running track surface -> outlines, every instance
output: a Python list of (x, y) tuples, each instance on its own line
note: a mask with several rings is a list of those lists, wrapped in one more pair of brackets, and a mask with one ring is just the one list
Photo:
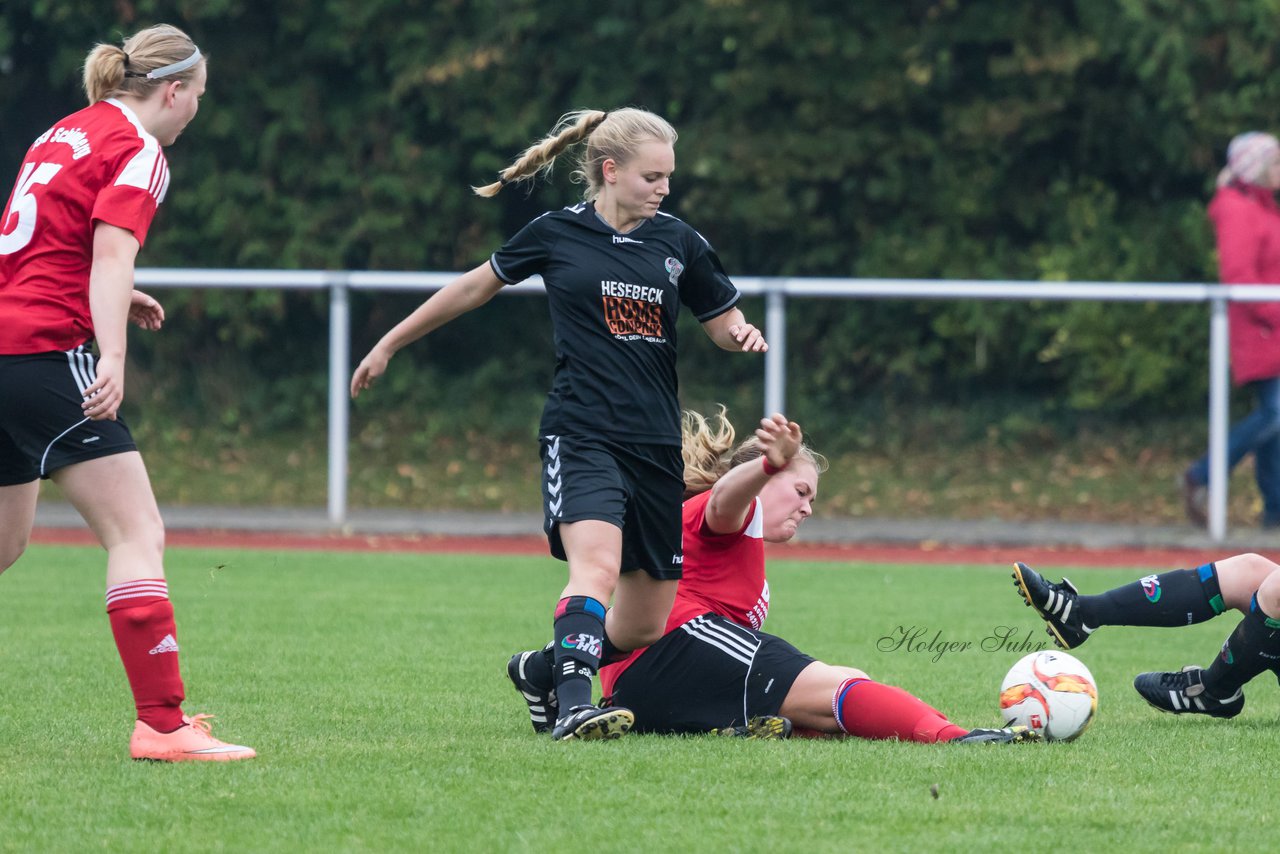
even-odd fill
[[(1221, 553), (1189, 548), (1118, 548), (1096, 549), (1077, 547), (956, 546), (932, 543), (911, 544), (887, 543), (827, 544), (802, 542), (768, 547), (768, 555), (774, 559), (808, 561), (958, 565), (1007, 565), (1020, 560), (1034, 566), (1173, 568), (1195, 566), (1223, 557)], [(165, 534), (168, 547), (211, 549), (232, 548), (428, 554), (439, 553), (548, 556), (547, 545), (542, 537), (367, 536), (363, 535), (278, 533), (213, 530), (170, 530)], [(86, 529), (35, 528), (32, 543), (68, 545), (97, 545), (95, 537)]]

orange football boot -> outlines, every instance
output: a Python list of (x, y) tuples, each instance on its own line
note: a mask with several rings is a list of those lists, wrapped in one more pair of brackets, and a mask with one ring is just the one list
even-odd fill
[(257, 755), (252, 748), (221, 742), (210, 734), (211, 726), (208, 721), (213, 715), (198, 714), (193, 717), (184, 716), (185, 725), (170, 733), (159, 733), (142, 721), (136, 721), (130, 744), (131, 757), (136, 760), (175, 761), (230, 761), (253, 758)]

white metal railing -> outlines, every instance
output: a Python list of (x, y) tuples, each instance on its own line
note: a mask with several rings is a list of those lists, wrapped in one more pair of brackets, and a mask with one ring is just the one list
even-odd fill
[[(1227, 530), (1227, 451), (1229, 376), (1227, 303), (1280, 301), (1280, 285), (1225, 286), (1216, 284), (797, 278), (738, 277), (733, 280), (744, 295), (765, 297), (765, 327), (771, 347), (765, 355), (764, 400), (766, 412), (785, 411), (786, 301), (790, 298), (1103, 301), (1114, 302), (1208, 303), (1210, 311), (1209, 392), (1209, 534), (1214, 541), (1224, 541)], [(457, 273), (428, 272), (316, 271), (143, 268), (136, 271), (135, 282), (143, 288), (268, 289), (328, 290), (330, 295), (328, 518), (335, 527), (346, 521), (348, 464), (350, 345), (349, 291), (434, 291), (456, 279)], [(503, 293), (542, 294), (542, 282), (536, 278), (505, 289)]]

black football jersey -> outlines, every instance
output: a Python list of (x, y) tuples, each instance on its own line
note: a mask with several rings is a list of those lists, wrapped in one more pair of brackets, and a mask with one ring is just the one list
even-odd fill
[(529, 223), (490, 258), (491, 267), (501, 280), (512, 285), (538, 273), (543, 277), (550, 307), (556, 353), (553, 385), (544, 408), (540, 429), (542, 435), (589, 435), (631, 442), (679, 445), (681, 440), (676, 365), (676, 323), (681, 303), (702, 323), (734, 307), (740, 296), (707, 240), (680, 219), (662, 213), (622, 235), (598, 216), (591, 202), (546, 213)]

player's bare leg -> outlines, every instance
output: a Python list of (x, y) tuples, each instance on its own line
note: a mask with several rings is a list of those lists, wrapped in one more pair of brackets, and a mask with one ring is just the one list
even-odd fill
[(141, 455), (135, 451), (76, 463), (54, 473), (52, 478), (93, 531), (108, 555), (106, 583), (108, 587), (140, 579), (163, 578), (164, 527)]
[(654, 643), (665, 634), (666, 622), (676, 597), (678, 580), (657, 580), (645, 572), (637, 571), (624, 574), (619, 578), (614, 597), (614, 606), (608, 613), (606, 621), (606, 633), (612, 644), (620, 650), (631, 651)]
[(34, 480), (28, 483), (0, 487), (0, 573), (12, 566), (23, 553), (27, 547), (33, 525), (39, 490), (39, 480)]
[[(1246, 553), (1215, 561), (1219, 586), (1225, 607), (1247, 613), (1250, 607), (1253, 595), (1258, 592), (1268, 578), (1280, 571), (1280, 565), (1260, 555), (1252, 553)], [(1280, 601), (1273, 604), (1275, 610), (1280, 610)], [(1264, 610), (1268, 610), (1268, 602), (1262, 602)]]
[(855, 668), (831, 665), (821, 662), (813, 662), (798, 675), (779, 710), (780, 715), (791, 720), (795, 727), (827, 734), (839, 734), (841, 731), (837, 724), (832, 705), (832, 697), (841, 684), (850, 679), (868, 679), (867, 673)]

